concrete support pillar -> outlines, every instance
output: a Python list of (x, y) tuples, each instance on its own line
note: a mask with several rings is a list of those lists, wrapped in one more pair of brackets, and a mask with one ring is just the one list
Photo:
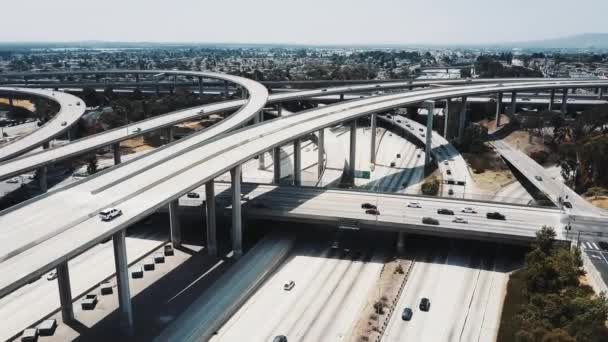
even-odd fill
[(467, 101), (467, 97), (465, 96), (466, 97), (462, 97), (462, 104), (461, 111), (459, 117), (458, 138), (458, 139), (462, 139), (466, 122), (467, 107), (468, 103)]
[[(264, 170), (265, 164), (265, 152), (262, 152), (258, 157), (258, 169), (260, 170)], [(256, 117), (259, 117), (258, 121), (261, 122), (265, 121), (264, 120), (264, 112), (262, 109), (260, 112)]]
[(229, 95), (228, 90), (228, 81), (224, 81), (224, 96), (228, 97), (227, 96)]
[(248, 97), (247, 90), (243, 87), (241, 87), (241, 95), (242, 99), (247, 99)]
[(598, 100), (601, 100), (603, 96), (604, 92), (604, 88), (601, 87), (597, 89), (598, 95)]
[(174, 93), (176, 89), (177, 79), (177, 75), (174, 75), (173, 78), (173, 83), (171, 89), (171, 94), (173, 94)]
[(176, 248), (181, 246), (182, 241), (181, 236), (181, 229), (179, 215), (179, 206), (178, 199), (169, 202), (168, 206), (170, 226), (170, 237), (172, 245)]
[(277, 116), (280, 117), (282, 116), (282, 108), (281, 104), (277, 104), (276, 107), (277, 112)]
[(300, 138), (295, 139), (293, 144), (294, 154), (293, 152), (294, 160), (294, 165), (293, 176), (294, 180), (293, 183), (296, 187), (301, 185), (301, 142)]
[(135, 74), (136, 85), (136, 89), (139, 89), (140, 87), (140, 81), (139, 74)]
[(62, 320), (65, 322), (70, 322), (74, 320), (74, 315), (72, 301), (72, 297), (68, 266), (68, 262), (66, 261), (57, 266), (56, 270), (58, 283), (60, 302), (61, 306)]
[(166, 139), (168, 143), (170, 143), (174, 141), (174, 134), (173, 127), (168, 127), (166, 130)]
[(281, 173), (281, 148), (278, 146), (273, 149), (273, 167), (274, 171), (273, 176), (273, 183), (277, 185), (280, 183)]
[(241, 204), (241, 165), (237, 165), (230, 171), (232, 184), (231, 188), (232, 198), (232, 246), (235, 258), (239, 258), (243, 254), (242, 247), (242, 227)]
[(501, 119), (502, 109), (503, 93), (499, 93), (497, 94), (496, 111), (495, 116), (496, 128), (498, 128), (499, 127), (501, 123), (500, 122)]
[(561, 112), (562, 114), (566, 114), (567, 112), (567, 107), (568, 93), (568, 89), (566, 88), (563, 89), (562, 97)]
[(377, 130), (376, 126), (377, 118), (377, 114), (373, 113), (375, 114), (371, 114), (370, 120), (371, 122), (371, 140), (370, 159), (370, 163), (375, 165), (376, 161), (376, 140)]
[(571, 88), (571, 94), (575, 94), (576, 92), (576, 88)]
[[(425, 101), (425, 106), (427, 110), (426, 137), (425, 154), (425, 168), (428, 168), (430, 164), (431, 153), (432, 147), (432, 133), (435, 104), (434, 101)], [(463, 121), (461, 118), (461, 123)], [(467, 100), (462, 100), (465, 101)]]
[(548, 109), (548, 111), (552, 111), (553, 110), (553, 106), (555, 99), (555, 89), (551, 89), (550, 94)]
[(8, 97), (9, 102), (9, 106), (13, 107), (14, 106), (14, 102), (12, 94), (9, 94)]
[(350, 130), (349, 161), (349, 170), (348, 174), (349, 178), (354, 180), (355, 173), (356, 169), (356, 143), (357, 123), (354, 119), (350, 124)]
[(43, 166), (38, 169), (37, 172), (39, 180), (39, 185), (40, 191), (45, 194), (48, 190), (48, 184), (47, 175), (48, 171), (47, 166)]
[(323, 173), (324, 165), (324, 133), (325, 129), (320, 129), (318, 133), (318, 174), (319, 180), (320, 180)]
[(203, 80), (202, 76), (199, 76), (198, 79), (199, 94), (199, 98), (202, 98), (204, 91), (204, 87)]
[(206, 202), (206, 226), (207, 232), (206, 237), (208, 254), (212, 256), (216, 256), (217, 254), (216, 220), (215, 191), (214, 190), (214, 180), (210, 180), (205, 184)]
[(159, 96), (160, 94), (160, 86), (158, 82), (158, 80), (155, 85), (155, 90), (156, 96)]
[(449, 98), (445, 100), (444, 118), (443, 137), (446, 139), (448, 139), (449, 116), (449, 111), (451, 103), (451, 98), (450, 100)]
[(403, 232), (398, 232), (397, 241), (397, 253), (399, 254), (403, 254), (405, 251), (405, 246), (406, 234)]
[(114, 161), (114, 164), (117, 165), (121, 164), (120, 144), (120, 143), (117, 142), (112, 145)]
[(340, 101), (344, 101), (344, 94), (340, 94)]
[(511, 97), (511, 101), (509, 115), (511, 119), (513, 118), (516, 112), (517, 100), (517, 94), (516, 92), (512, 92)]
[(113, 234), (113, 243), (115, 263), (119, 304), (120, 326), (127, 335), (133, 335), (133, 317), (129, 284), (128, 266), (125, 239), (125, 230), (123, 229)]

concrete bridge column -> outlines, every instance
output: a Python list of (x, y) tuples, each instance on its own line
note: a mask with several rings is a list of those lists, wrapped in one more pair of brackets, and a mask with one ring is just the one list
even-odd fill
[(376, 161), (376, 141), (377, 129), (376, 125), (377, 119), (377, 114), (373, 113), (375, 114), (371, 114), (370, 120), (371, 122), (371, 142), (370, 159), (370, 163), (375, 165)]
[(496, 110), (495, 117), (496, 127), (497, 129), (500, 125), (500, 123), (502, 111), (503, 93), (498, 93), (497, 96)]
[(282, 115), (282, 107), (280, 103), (276, 105), (277, 115), (279, 117), (283, 116)]
[(74, 320), (74, 314), (72, 302), (72, 297), (68, 266), (68, 262), (66, 261), (58, 265), (56, 270), (58, 283), (59, 293), (61, 308), (62, 320), (65, 322), (70, 322)]
[(214, 180), (210, 180), (205, 184), (206, 202), (206, 210), (207, 246), (208, 254), (212, 256), (216, 256), (217, 254), (216, 221), (216, 210), (215, 199), (214, 184)]
[(117, 165), (121, 164), (120, 144), (119, 142), (118, 142), (112, 145), (114, 161), (114, 164)]
[(9, 106), (13, 107), (14, 105), (14, 101), (13, 96), (12, 94), (8, 94), (8, 96)]
[(552, 111), (553, 109), (553, 105), (555, 101), (555, 89), (551, 89), (549, 103), (548, 107), (548, 111)]
[(568, 89), (566, 88), (564, 88), (562, 94), (562, 95), (561, 113), (566, 115), (567, 111), (567, 107), (568, 93)]
[(181, 246), (182, 240), (181, 235), (181, 231), (178, 208), (179, 204), (179, 200), (175, 199), (169, 203), (168, 208), (169, 212), (170, 228), (170, 236), (172, 245), (176, 248)]
[(136, 85), (136, 89), (140, 89), (140, 79), (139, 74), (135, 74)]
[(174, 141), (174, 131), (172, 126), (170, 127), (168, 127), (166, 131), (166, 135), (167, 143), (170, 143)]
[(344, 101), (344, 94), (340, 94), (340, 101)]
[(510, 109), (509, 113), (510, 119), (513, 119), (516, 112), (517, 100), (517, 94), (516, 92), (512, 92), (511, 97), (511, 102)]
[(198, 79), (199, 95), (199, 99), (202, 98), (204, 91), (203, 77), (201, 76), (199, 76)]
[(324, 134), (325, 128), (324, 130), (323, 128), (319, 130), (318, 135), (318, 177), (320, 181), (323, 173), (324, 165)]
[(113, 242), (118, 294), (120, 322), (121, 328), (126, 335), (133, 335), (134, 331), (133, 316), (129, 284), (128, 266), (125, 239), (125, 230), (123, 229), (113, 234)]
[(155, 85), (155, 90), (156, 96), (159, 96), (160, 94), (160, 86), (158, 80)]
[[(434, 101), (425, 101), (424, 103), (427, 110), (426, 136), (425, 157), (425, 168), (428, 168), (430, 164), (431, 153), (432, 147), (432, 135), (433, 121), (435, 105)], [(465, 121), (461, 119), (461, 122)]]
[(576, 92), (576, 88), (571, 88), (571, 94), (575, 94)]
[[(262, 152), (258, 157), (258, 163), (259, 161), (258, 168), (259, 170), (263, 170), (265, 166), (265, 152)], [(259, 122), (263, 122), (264, 120), (264, 110), (261, 110), (259, 114), (255, 116), (259, 116)]]
[(462, 139), (466, 122), (467, 106), (468, 105), (467, 98), (465, 95), (463, 98), (462, 96), (462, 104), (461, 111), (459, 117), (458, 138), (459, 140)]
[(247, 99), (248, 97), (247, 91), (245, 87), (241, 87), (241, 95), (242, 99)]
[(37, 168), (37, 173), (39, 180), (39, 185), (40, 191), (45, 194), (48, 190), (48, 184), (47, 175), (48, 171), (47, 166), (43, 166), (38, 169)]
[(445, 100), (444, 118), (443, 137), (446, 139), (448, 139), (448, 135), (449, 115), (449, 111), (451, 100), (449, 98)]
[(597, 89), (598, 93), (598, 100), (601, 100), (603, 96), (604, 92), (604, 88), (601, 87)]
[[(38, 167), (37, 172), (39, 183), (40, 192), (45, 193), (48, 191), (48, 168), (47, 166), (43, 166), (39, 168)], [(50, 143), (48, 142), (44, 142), (42, 146), (44, 150), (49, 149), (50, 145)]]
[(406, 234), (403, 232), (398, 232), (397, 241), (397, 251), (400, 255), (401, 254), (405, 252), (405, 246)]
[(232, 198), (232, 242), (234, 257), (238, 258), (243, 255), (242, 246), (242, 227), (241, 204), (241, 165), (237, 165), (230, 171), (232, 184), (231, 188)]
[(298, 186), (302, 185), (301, 184), (301, 142), (300, 138), (295, 139), (293, 144), (294, 154), (293, 152), (294, 160), (294, 166), (293, 175), (294, 179), (293, 181), (293, 185)]
[(229, 93), (228, 90), (228, 81), (224, 81), (224, 96), (226, 96), (227, 97)]
[(280, 146), (278, 146), (273, 149), (273, 170), (274, 168), (273, 177), (273, 183), (277, 185), (279, 185), (281, 176), (281, 150)]
[(171, 89), (171, 94), (174, 94), (176, 89), (177, 79), (177, 75), (174, 75), (173, 77), (173, 81)]
[(348, 177), (354, 181), (356, 166), (356, 143), (357, 123), (354, 119), (350, 124), (350, 131), (349, 162)]

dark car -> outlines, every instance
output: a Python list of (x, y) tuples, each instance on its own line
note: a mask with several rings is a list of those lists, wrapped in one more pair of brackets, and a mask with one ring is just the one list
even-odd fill
[(419, 307), (421, 311), (429, 311), (430, 309), (430, 300), (427, 298), (422, 298), (420, 303)]
[(600, 249), (608, 251), (608, 242), (602, 241), (600, 241), (599, 240), (598, 245)]
[(189, 192), (187, 195), (188, 198), (200, 198), (200, 195), (197, 193), (193, 192)]
[(454, 215), (454, 212), (453, 211), (448, 209), (442, 208), (443, 209), (438, 209), (437, 212), (438, 214), (447, 215)]
[(364, 212), (367, 214), (373, 215), (377, 216), (381, 214), (380, 213), (377, 209), (368, 209)]
[(565, 201), (562, 203), (564, 207), (571, 209), (572, 207), (572, 206), (571, 202)]
[(371, 204), (366, 202), (367, 203), (363, 203), (361, 206), (362, 209), (377, 209), (376, 205)]
[(422, 222), (422, 223), (432, 225), (439, 225), (439, 221), (436, 219), (429, 217), (423, 217)]
[(405, 321), (410, 321), (413, 315), (413, 311), (409, 308), (405, 308), (402, 313), (402, 319)]
[(506, 220), (506, 217), (502, 214), (498, 212), (490, 212), (486, 214), (486, 216), (488, 219), (501, 220)]
[(276, 336), (273, 340), (273, 342), (288, 342), (288, 340), (286, 336), (282, 335), (280, 335)]

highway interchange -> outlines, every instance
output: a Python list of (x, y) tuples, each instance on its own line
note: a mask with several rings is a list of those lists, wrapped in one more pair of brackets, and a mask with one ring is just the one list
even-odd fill
[[(500, 83), (419, 90), (360, 99), (314, 109), (227, 133), (255, 116), (266, 105), (267, 90), (253, 81), (230, 79), (248, 89), (249, 100), (230, 101), (175, 113), (130, 126), (142, 128), (138, 134), (174, 124), (204, 114), (242, 108), (222, 122), (189, 138), (178, 141), (101, 173), (29, 201), (1, 213), (0, 222), (11, 230), (0, 231), (0, 241), (12, 241), (0, 247), (0, 270), (6, 275), (0, 282), (0, 293), (5, 294), (77, 255), (99, 242), (221, 174), (263, 152), (324, 128), (397, 107), (429, 100), (498, 92), (592, 86), (607, 86), (608, 82), (531, 82), (518, 84)], [(491, 222), (471, 216), (465, 230), (485, 235), (494, 226), (503, 234), (530, 238), (543, 223), (559, 227), (564, 218), (558, 210), (521, 208), (500, 204), (378, 194), (352, 191), (324, 191), (319, 189), (256, 187), (250, 195), (251, 200), (273, 194), (265, 200), (269, 208), (256, 208), (253, 216), (288, 217), (307, 220), (329, 218), (334, 221), (347, 217), (362, 222), (362, 226), (392, 226), (396, 230), (400, 225), (421, 231), (430, 229), (420, 223), (420, 214), (434, 216), (437, 209), (447, 207), (460, 211), (464, 206), (476, 206), (481, 213), (499, 208), (507, 211), (507, 222)], [(54, 161), (123, 140), (130, 134), (122, 128), (66, 145), (20, 158), (0, 164), (0, 176), (9, 177)], [(313, 96), (323, 92), (339, 93), (373, 89), (377, 86), (366, 85), (272, 95), (267, 100), (277, 102)], [(96, 215), (102, 208), (119, 205), (124, 215), (108, 223), (100, 222)], [(377, 203), (382, 215), (372, 219), (360, 209), (360, 204), (365, 201)], [(402, 212), (406, 201), (420, 201), (423, 208), (410, 217)], [(441, 228), (459, 230), (463, 224), (441, 221)], [(54, 222), (47, 221), (59, 210), (65, 214), (62, 221)], [(582, 204), (575, 213), (584, 220), (587, 213)], [(404, 83), (400, 85), (385, 85), (388, 89), (404, 87)], [(594, 221), (598, 230), (603, 228), (601, 222)], [(600, 211), (594, 211), (592, 216), (603, 215)], [(246, 203), (243, 213), (249, 215)], [(339, 206), (327, 205), (340, 202)]]

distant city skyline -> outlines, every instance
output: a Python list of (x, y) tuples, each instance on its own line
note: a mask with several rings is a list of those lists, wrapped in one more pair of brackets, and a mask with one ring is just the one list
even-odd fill
[(5, 14), (0, 22), (0, 42), (60, 42), (96, 40), (101, 41), (134, 42), (268, 43), (323, 45), (338, 44), (350, 45), (373, 44), (428, 44), (437, 45), (460, 44), (493, 44), (557, 38), (584, 33), (608, 33), (608, 25), (604, 18), (608, 10), (608, 0), (578, 0), (575, 8), (547, 0), (518, 0), (490, 5), (484, 0), (332, 0), (311, 0), (298, 2), (275, 0), (215, 2), (192, 0), (174, 0), (170, 2), (158, 0), (138, 0), (130, 1), (106, 0), (93, 6), (91, 2), (74, 0), (56, 0), (40, 2), (11, 1), (3, 6)]

